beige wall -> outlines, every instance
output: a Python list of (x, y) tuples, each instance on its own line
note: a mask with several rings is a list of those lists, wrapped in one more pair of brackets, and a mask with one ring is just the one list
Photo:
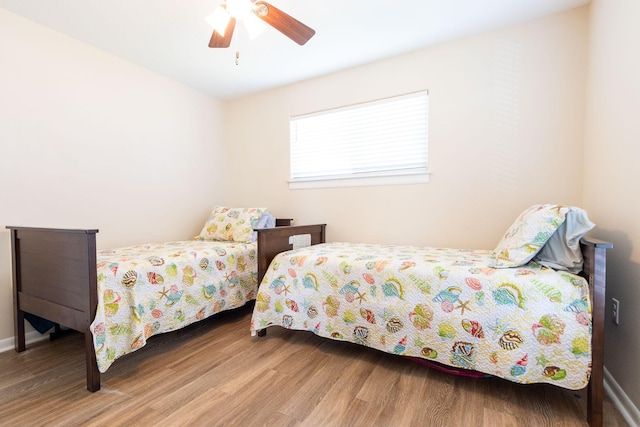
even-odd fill
[(598, 226), (594, 233), (599, 237), (614, 242), (614, 249), (610, 251), (608, 267), (607, 302), (616, 297), (620, 302), (620, 325), (610, 322), (610, 304), (607, 305), (607, 319), (605, 331), (605, 365), (636, 408), (630, 411), (633, 423), (640, 426), (640, 371), (638, 364), (640, 357), (640, 334), (637, 329), (640, 322), (640, 200), (639, 192), (640, 170), (637, 163), (640, 158), (640, 57), (639, 53), (640, 27), (638, 23), (640, 4), (637, 0), (593, 0), (590, 9), (590, 28), (587, 118), (586, 125), (584, 194), (585, 205)]
[(0, 212), (0, 340), (13, 337), (12, 302), (9, 234), (5, 225), (99, 228), (98, 244), (101, 248), (152, 241), (187, 239), (198, 233), (212, 206), (220, 199), (225, 187), (217, 184), (225, 174), (224, 153), (219, 128), (222, 104), (210, 97), (0, 9)]
[[(326, 222), (329, 240), (338, 240), (491, 249), (518, 214), (533, 203), (552, 202), (581, 205), (582, 197), (584, 101), (587, 29), (587, 8), (581, 9), (418, 51), (387, 60), (229, 102), (226, 119), (234, 188), (233, 204), (267, 204), (276, 214), (291, 216), (299, 223)], [(289, 190), (287, 183), (289, 171), (289, 116), (415, 91), (428, 88), (430, 95), (429, 168), (433, 172), (428, 184), (305, 190)]]

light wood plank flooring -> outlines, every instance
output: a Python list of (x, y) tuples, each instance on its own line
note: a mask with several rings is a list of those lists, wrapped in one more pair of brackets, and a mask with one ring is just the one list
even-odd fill
[[(0, 426), (142, 425), (265, 426), (586, 426), (586, 391), (575, 392), (547, 385), (519, 385), (495, 378), (477, 379), (449, 375), (420, 365), (407, 359), (351, 344), (324, 339), (307, 332), (288, 331), (278, 327), (270, 328), (266, 337), (251, 337), (249, 333), (250, 309), (245, 308), (218, 315), (184, 330), (153, 337), (143, 349), (119, 360), (102, 376), (102, 390), (93, 394), (86, 391), (82, 335), (73, 333), (53, 342), (47, 341), (31, 345), (21, 354), (10, 351), (0, 354)], [(624, 420), (608, 399), (604, 406), (605, 426), (626, 426)]]

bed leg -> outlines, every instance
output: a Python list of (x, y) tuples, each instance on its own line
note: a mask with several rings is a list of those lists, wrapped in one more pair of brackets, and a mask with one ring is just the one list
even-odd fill
[(21, 283), (18, 252), (19, 252), (19, 244), (16, 230), (11, 229), (11, 258), (13, 298), (14, 332), (14, 347), (16, 352), (22, 352), (26, 350), (25, 333), (25, 324), (24, 311), (20, 310), (19, 294), (21, 290)]
[(98, 369), (95, 351), (93, 344), (93, 337), (90, 331), (85, 332), (85, 342), (86, 366), (87, 390), (91, 392), (97, 392), (100, 388), (100, 373)]
[(262, 329), (257, 332), (257, 336), (262, 337), (266, 336), (266, 329)]
[(21, 311), (14, 307), (14, 347), (16, 352), (22, 352), (26, 350), (25, 333), (24, 314), (25, 313)]
[[(587, 408), (587, 420), (590, 427), (601, 427), (603, 424), (603, 413), (602, 409), (603, 405), (603, 384), (596, 385), (592, 384), (588, 387)], [(593, 375), (592, 380), (593, 382)]]
[(592, 364), (591, 377), (588, 385), (587, 394), (587, 420), (590, 427), (601, 427), (603, 424), (603, 411), (604, 389), (603, 383), (604, 379), (604, 344), (603, 340), (604, 328), (604, 297), (596, 294), (593, 309), (593, 337), (600, 337), (593, 340), (592, 355)]

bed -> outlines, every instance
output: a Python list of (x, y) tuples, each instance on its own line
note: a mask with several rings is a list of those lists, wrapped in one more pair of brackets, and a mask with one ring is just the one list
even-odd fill
[[(242, 209), (215, 207), (200, 233), (194, 240), (137, 245), (113, 250), (96, 250), (96, 229), (59, 229), (7, 226), (11, 233), (12, 257), (15, 351), (25, 351), (25, 315), (34, 315), (85, 334), (87, 389), (92, 392), (100, 390), (100, 377), (116, 359), (141, 348), (152, 335), (179, 329), (222, 311), (239, 307), (255, 299), (258, 284), (275, 253), (270, 246), (271, 237), (279, 248), (291, 249), (288, 238), (302, 234), (313, 234), (313, 243), (324, 242), (324, 226), (291, 226), (291, 220), (271, 218), (263, 208)], [(270, 226), (260, 230), (259, 238), (253, 227)]]
[(259, 288), (251, 323), (251, 334), (263, 335), (267, 327), (275, 325), (289, 329), (309, 331), (326, 338), (345, 341), (412, 358), (448, 369), (494, 376), (522, 384), (547, 383), (569, 389), (581, 389), (588, 385), (588, 417), (591, 426), (602, 425), (605, 269), (606, 251), (612, 244), (583, 237), (593, 226), (582, 209), (556, 205), (536, 205), (522, 212), (494, 250), (472, 250), (344, 243), (327, 243), (281, 253), (274, 258)]

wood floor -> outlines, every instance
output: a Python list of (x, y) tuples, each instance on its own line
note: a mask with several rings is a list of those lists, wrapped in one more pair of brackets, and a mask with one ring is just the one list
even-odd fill
[[(251, 337), (249, 333), (250, 311), (245, 308), (216, 316), (184, 330), (153, 337), (144, 349), (118, 360), (102, 377), (102, 390), (93, 394), (86, 391), (82, 335), (72, 334), (55, 341), (33, 344), (22, 354), (11, 351), (0, 354), (0, 426), (142, 425), (265, 426), (586, 426), (586, 391), (575, 392), (547, 385), (519, 385), (495, 378), (476, 379), (449, 375), (400, 357), (347, 343), (330, 341), (306, 332), (289, 331), (276, 327), (270, 328), (266, 337)], [(606, 399), (604, 410), (605, 426), (627, 426), (610, 401)]]

